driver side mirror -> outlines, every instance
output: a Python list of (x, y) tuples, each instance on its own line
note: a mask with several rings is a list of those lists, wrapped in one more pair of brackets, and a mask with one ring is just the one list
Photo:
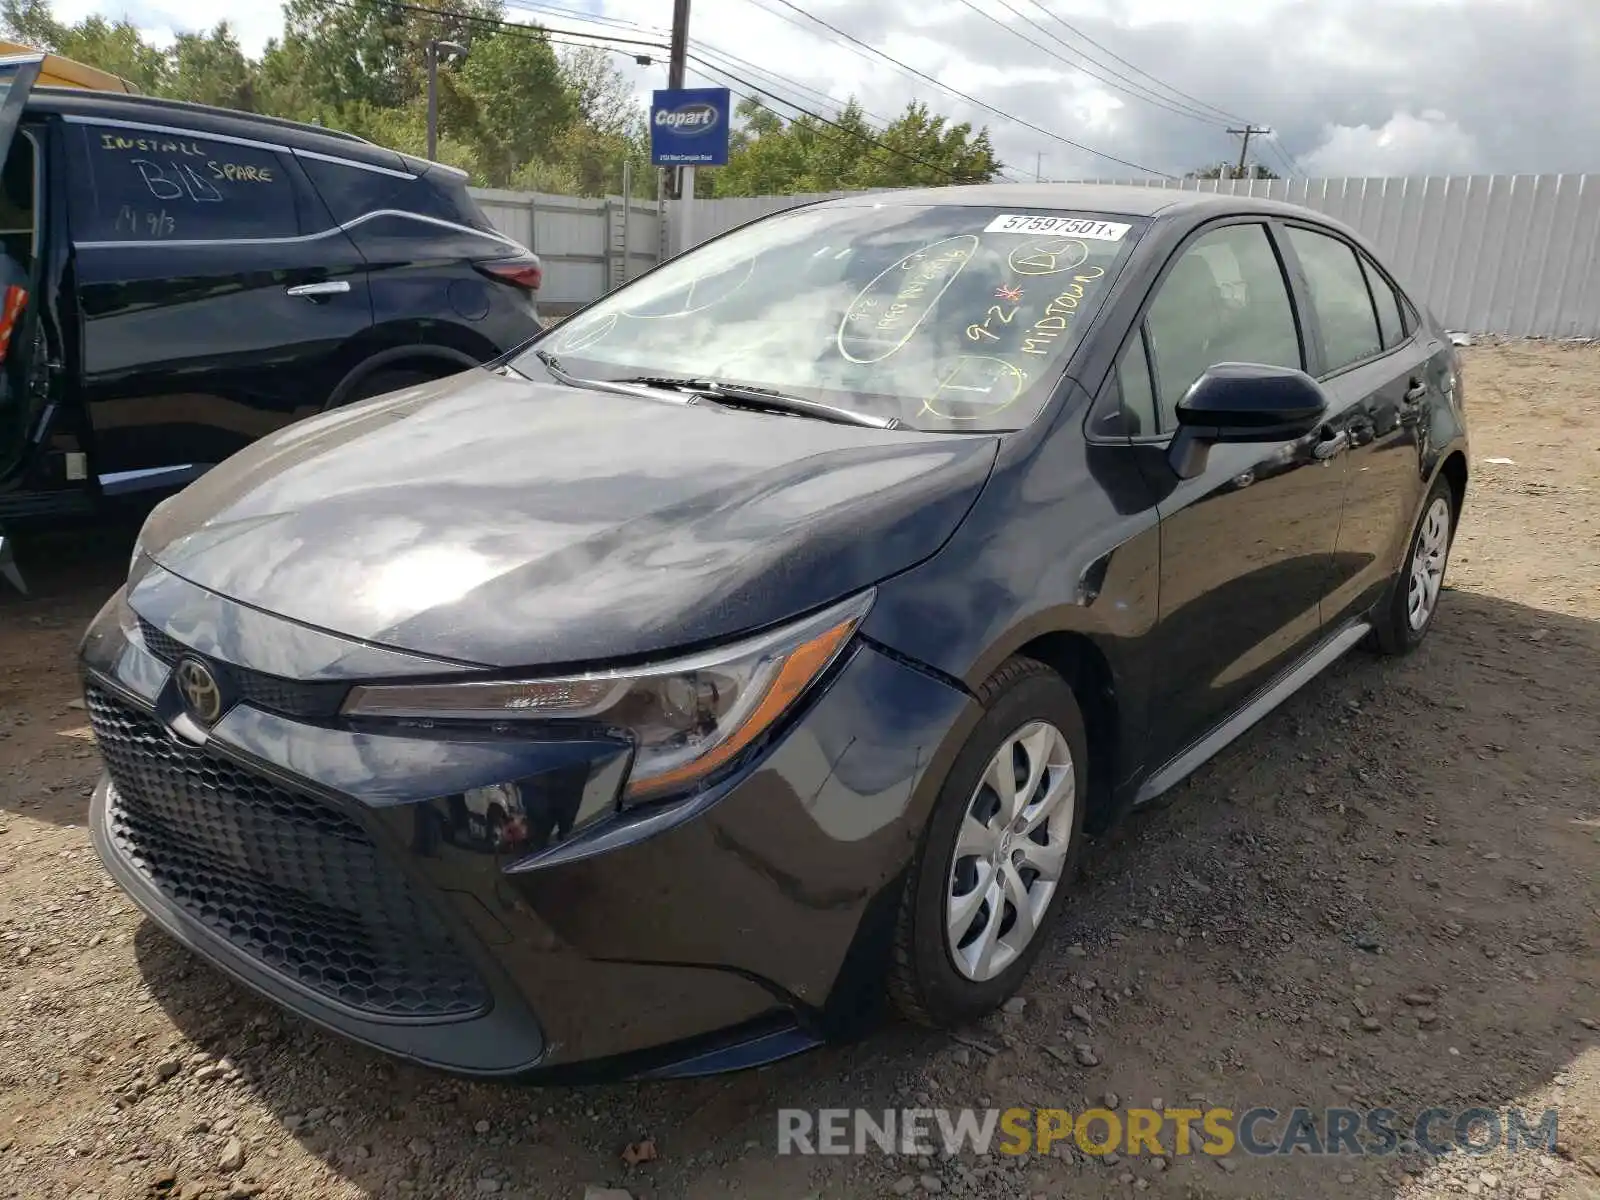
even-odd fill
[(1204, 471), (1210, 445), (1217, 443), (1277, 443), (1295, 440), (1318, 428), (1328, 407), (1328, 398), (1317, 382), (1304, 372), (1294, 368), (1245, 363), (1219, 363), (1206, 370), (1176, 405), (1178, 428), (1171, 445), (1168, 461), (1181, 479), (1193, 478)]

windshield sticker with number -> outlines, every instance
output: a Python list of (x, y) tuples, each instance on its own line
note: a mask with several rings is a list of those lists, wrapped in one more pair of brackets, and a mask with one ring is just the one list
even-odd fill
[(984, 229), (984, 233), (1008, 233), (1083, 238), (1116, 242), (1122, 240), (1131, 228), (1129, 224), (1077, 217), (1018, 214), (1006, 214), (994, 218)]

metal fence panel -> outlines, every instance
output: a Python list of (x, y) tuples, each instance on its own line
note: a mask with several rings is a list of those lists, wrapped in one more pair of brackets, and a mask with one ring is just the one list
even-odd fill
[(1408, 289), (1451, 329), (1522, 336), (1600, 337), (1600, 278), (1593, 269), (1600, 246), (1600, 175), (1494, 176), (1304, 179), (1292, 181), (1136, 181), (1156, 186), (1288, 199), (1342, 221), (1370, 240)]
[[(1486, 176), (1265, 180), (1102, 181), (1269, 197), (1302, 204), (1348, 224), (1370, 240), (1407, 288), (1451, 329), (1533, 336), (1600, 337), (1600, 175)], [(605, 292), (610, 281), (643, 273), (662, 256), (682, 252), (681, 204), (665, 202), (665, 223), (653, 202), (632, 201), (628, 222), (629, 253), (624, 273), (617, 238), (620, 198), (604, 200), (475, 189), (479, 202), (499, 229), (540, 253), (547, 267), (541, 301), (560, 307), (587, 303)], [(762, 215), (849, 193), (696, 200), (692, 232), (694, 244)]]

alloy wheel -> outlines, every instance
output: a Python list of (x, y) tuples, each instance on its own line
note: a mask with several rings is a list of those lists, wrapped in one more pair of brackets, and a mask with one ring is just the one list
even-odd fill
[(1049, 722), (1032, 721), (1002, 740), (975, 788), (959, 829), (947, 887), (946, 922), (948, 947), (957, 970), (970, 981), (985, 982), (998, 976), (1025, 950), (1045, 916), (1061, 878), (1075, 827), (1076, 783), (1071, 749), (1063, 733)]
[(1435, 609), (1445, 570), (1450, 541), (1451, 512), (1448, 500), (1441, 495), (1432, 501), (1424, 515), (1417, 537), (1411, 560), (1407, 596), (1407, 620), (1413, 632), (1419, 632), (1426, 627)]

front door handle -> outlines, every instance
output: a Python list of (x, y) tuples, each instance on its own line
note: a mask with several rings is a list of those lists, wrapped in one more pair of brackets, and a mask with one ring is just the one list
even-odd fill
[(1426, 397), (1428, 390), (1426, 383), (1412, 381), (1411, 385), (1404, 395), (1405, 402), (1409, 404), (1418, 404)]
[(326, 296), (348, 293), (351, 289), (348, 280), (336, 280), (292, 286), (286, 289), (286, 294), (293, 297), (302, 297), (317, 301)]
[(1343, 430), (1320, 441), (1313, 448), (1314, 457), (1319, 460), (1324, 461), (1331, 459), (1348, 449), (1351, 441), (1349, 431)]

